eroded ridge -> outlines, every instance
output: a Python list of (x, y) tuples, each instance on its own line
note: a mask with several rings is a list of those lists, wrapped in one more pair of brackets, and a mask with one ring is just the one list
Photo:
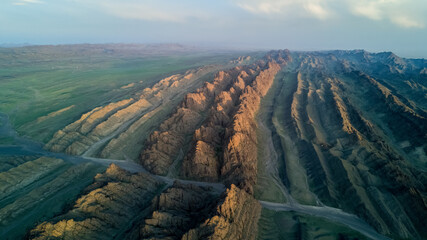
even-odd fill
[(189, 184), (186, 185), (176, 181), (173, 185), (158, 196), (154, 198), (146, 218), (142, 220), (139, 224), (135, 224), (133, 228), (127, 235), (127, 239), (180, 239), (184, 240), (207, 239), (255, 239), (257, 232), (257, 225), (261, 210), (261, 204), (246, 192), (233, 185), (219, 196), (211, 191), (208, 187), (199, 187)]
[(224, 157), (223, 164), (221, 168), (221, 175), (227, 184), (234, 184), (252, 194), (254, 185), (256, 181), (257, 167), (257, 144), (255, 115), (258, 110), (261, 99), (267, 92), (271, 86), (275, 76), (280, 69), (280, 65), (273, 61), (268, 63), (266, 69), (260, 72), (254, 81), (252, 85), (246, 87), (243, 93), (240, 97), (240, 103), (237, 112), (234, 116), (232, 126), (227, 129), (226, 138), (228, 139), (224, 151)]
[[(258, 142), (256, 117), (262, 99), (270, 99), (271, 103), (260, 130), (269, 128), (265, 137), (272, 146), (264, 151), (272, 151), (267, 156), (278, 163), (267, 167), (277, 168), (277, 188), (265, 194), (282, 194), (283, 203), (262, 202), (263, 206), (276, 211), (289, 211), (288, 218), (295, 217), (293, 211), (333, 221), (344, 219), (343, 223), (367, 236), (375, 236), (380, 239), (395, 238), (423, 239), (427, 234), (423, 225), (427, 212), (425, 165), (426, 147), (426, 111), (422, 103), (425, 65), (415, 61), (408, 61), (389, 54), (371, 54), (363, 52), (290, 53), (286, 51), (274, 51), (250, 65), (242, 66), (219, 72), (213, 79), (197, 89), (190, 87), (182, 91), (183, 101), (177, 107), (171, 106), (168, 116), (151, 135), (143, 150), (138, 152), (141, 164), (151, 173), (168, 176), (158, 176), (147, 174), (131, 174), (113, 165), (103, 174), (97, 176), (93, 185), (86, 190), (71, 209), (56, 218), (38, 225), (29, 235), (34, 238), (67, 237), (74, 239), (97, 237), (124, 239), (256, 239), (262, 205), (253, 197), (254, 187), (258, 174), (257, 155)], [(135, 103), (136, 98), (127, 102), (118, 102), (97, 113), (104, 120), (80, 121), (79, 130), (89, 134), (115, 114)], [(121, 139), (142, 138), (130, 127), (151, 116), (153, 105), (128, 125), (121, 123), (123, 127), (108, 144), (125, 145)], [(309, 229), (286, 230), (295, 236), (312, 236)], [(218, 188), (207, 182), (223, 182), (228, 189), (218, 194)], [(286, 227), (279, 215), (275, 215), (274, 228)], [(269, 89), (274, 90), (271, 96), (264, 98)], [(104, 147), (100, 153), (115, 152)], [(381, 72), (386, 78), (378, 77), (374, 72)], [(414, 96), (408, 96), (409, 88), (414, 91)], [(320, 226), (312, 223), (311, 230)], [(273, 81), (279, 89), (272, 88)], [(94, 149), (90, 146), (85, 153)]]
[(212, 103), (215, 96), (219, 94), (223, 89), (227, 87), (239, 71), (241, 67), (237, 67), (229, 71), (221, 71), (217, 74), (212, 83), (207, 82), (203, 87), (198, 89), (196, 92), (187, 94), (175, 112), (166, 120), (160, 125), (159, 130), (155, 131), (148, 139), (145, 150), (141, 154), (141, 164), (151, 172), (157, 174), (166, 175), (173, 162), (181, 155), (180, 152), (186, 151), (185, 146), (191, 138), (191, 136), (203, 120), (209, 107)]
[[(294, 86), (294, 91), (285, 91), (288, 95), (279, 95), (278, 101), (289, 100), (277, 106), (273, 115), (274, 130), (280, 135), (280, 145), (285, 156), (286, 176), (286, 184), (293, 198), (301, 203), (319, 205), (323, 204), (340, 208), (348, 212), (354, 213), (366, 221), (382, 234), (407, 238), (419, 238), (426, 233), (420, 223), (426, 216), (427, 211), (425, 186), (426, 182), (422, 169), (417, 169), (417, 161), (412, 150), (425, 147), (426, 139), (426, 123), (423, 109), (414, 107), (414, 103), (382, 83), (377, 79), (361, 72), (356, 62), (342, 64), (342, 60), (327, 55), (305, 54), (297, 54), (301, 64), (292, 72), (287, 73), (288, 85), (284, 84), (282, 88)], [(397, 77), (390, 72), (390, 76)], [(404, 149), (401, 142), (405, 142)]]
[(149, 213), (146, 218), (139, 223), (130, 234), (131, 238), (138, 239), (179, 239), (190, 229), (196, 227), (199, 222), (206, 218), (206, 217), (215, 206), (218, 197), (219, 197), (217, 193), (213, 193), (209, 187), (200, 187), (189, 184), (185, 185), (176, 180), (173, 185), (158, 196), (153, 199), (150, 208)]
[[(212, 83), (208, 83), (194, 93), (187, 94), (180, 106), (172, 116), (160, 125), (160, 129), (152, 134), (146, 148), (141, 155), (141, 163), (150, 171), (157, 174), (170, 175), (176, 166), (177, 161), (183, 161), (179, 172), (183, 177), (203, 181), (223, 181), (229, 187), (221, 197), (214, 197), (212, 201), (205, 198), (212, 198), (212, 195), (207, 195), (199, 188), (188, 189), (176, 184), (160, 196), (160, 199), (175, 199), (171, 201), (155, 201), (151, 217), (142, 222), (138, 232), (140, 237), (153, 237), (161, 239), (177, 238), (188, 239), (255, 239), (257, 234), (257, 224), (261, 211), (261, 206), (252, 195), (257, 173), (257, 145), (255, 116), (258, 110), (261, 99), (269, 90), (278, 71), (291, 59), (288, 51), (282, 51), (268, 54), (265, 58), (252, 65), (234, 68), (230, 70), (219, 72)], [(200, 198), (204, 198), (206, 203), (202, 204), (207, 212), (200, 210), (188, 209), (187, 203), (192, 203), (198, 209)], [(180, 198), (185, 206), (175, 201)], [(192, 216), (193, 221), (188, 220), (187, 215)]]
[(211, 214), (214, 215), (207, 219), (197, 227), (188, 231), (182, 238), (184, 240), (209, 239), (211, 240), (218, 239), (230, 240), (235, 239), (256, 239), (258, 228), (258, 222), (261, 212), (261, 204), (245, 191), (240, 189), (233, 184), (232, 184), (230, 188), (226, 191), (217, 206)]
[(184, 177), (207, 181), (225, 181), (229, 186), (233, 183), (251, 193), (256, 177), (256, 125), (254, 117), (259, 107), (261, 98), (266, 94), (272, 83), (276, 74), (280, 69), (280, 65), (276, 61), (283, 63), (290, 60), (288, 52), (284, 51), (279, 53), (270, 53), (263, 59), (250, 66), (239, 67), (218, 73), (213, 82), (207, 84), (193, 93), (187, 94), (181, 105), (170, 118), (160, 125), (160, 129), (151, 135), (146, 148), (141, 155), (141, 162), (151, 172), (164, 175), (174, 168), (173, 164), (182, 159), (182, 166), (180, 172)]
[(52, 237), (70, 239), (111, 239), (130, 229), (134, 221), (143, 210), (148, 207), (156, 192), (161, 188), (162, 184), (149, 175), (144, 173), (132, 174), (112, 164), (105, 173), (97, 175), (93, 184), (86, 188), (84, 195), (79, 198), (68, 212), (53, 219), (42, 223), (29, 232), (29, 238), (34, 239), (51, 239)]
[[(55, 152), (63, 152), (74, 155), (83, 155), (91, 156), (114, 157), (124, 159), (126, 154), (130, 155), (134, 158), (134, 150), (126, 151), (130, 148), (139, 150), (140, 148), (135, 138), (131, 133), (139, 133), (139, 128), (143, 128), (145, 124), (167, 104), (171, 104), (173, 99), (183, 95), (188, 91), (194, 89), (197, 85), (198, 79), (215, 70), (214, 66), (208, 66), (197, 69), (188, 71), (184, 74), (177, 74), (163, 79), (150, 88), (145, 89), (131, 98), (111, 103), (103, 107), (98, 107), (89, 112), (82, 115), (80, 119), (70, 124), (63, 129), (58, 131), (46, 145), (45, 148)], [(123, 145), (129, 146), (126, 149)]]
[(200, 128), (195, 130), (190, 149), (187, 155), (183, 160), (182, 175), (189, 178), (207, 181), (219, 181), (222, 162), (223, 163), (222, 148), (225, 144), (226, 138), (226, 130), (233, 121), (233, 116), (237, 110), (240, 97), (247, 84), (252, 83), (258, 71), (251, 69), (242, 70), (232, 82), (229, 88), (219, 93), (215, 98), (213, 106), (210, 108), (208, 116)]

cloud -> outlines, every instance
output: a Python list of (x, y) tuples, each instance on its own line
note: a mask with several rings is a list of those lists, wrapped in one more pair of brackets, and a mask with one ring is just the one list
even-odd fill
[(34, 4), (42, 4), (46, 3), (44, 1), (36, 0), (19, 0), (14, 2), (11, 4), (15, 5), (19, 5), (23, 6), (21, 5)]
[(270, 0), (268, 1), (254, 1), (248, 0), (246, 1), (236, 1), (237, 6), (238, 6), (243, 9), (255, 14), (272, 14), (279, 13), (283, 12), (286, 8), (293, 4), (293, 1)]
[(325, 19), (329, 17), (331, 13), (323, 7), (317, 3), (312, 2), (308, 2), (304, 7), (307, 11), (317, 18), (320, 19)]
[(13, 5), (22, 6), (32, 4), (42, 4), (46, 3), (44, 1), (36, 0), (20, 0), (16, 1), (12, 3)]
[(380, 7), (379, 8), (375, 2), (371, 2), (369, 3), (363, 4), (357, 3), (350, 6), (350, 9), (353, 14), (368, 18), (372, 20), (381, 20), (383, 17), (383, 13)]
[(424, 28), (424, 23), (426, 20), (424, 16), (425, 11), (427, 11), (427, 3), (415, 0), (352, 0), (348, 2), (349, 10), (355, 15), (377, 21), (383, 21), (390, 22), (395, 25), (404, 28)]
[(409, 18), (409, 17), (402, 16), (392, 17), (391, 21), (397, 25), (398, 25), (405, 28), (424, 28), (425, 26), (424, 24), (415, 20)]
[(254, 14), (261, 15), (265, 15), (269, 17), (274, 17), (285, 18), (292, 15), (296, 14), (302, 17), (307, 17), (311, 18), (324, 19), (328, 18), (331, 14), (330, 10), (321, 5), (322, 0), (266, 0), (262, 1), (252, 0), (235, 0), (234, 2), (238, 7)]
[(188, 1), (177, 1), (155, 0), (157, 1), (149, 0), (142, 1), (136, 0), (127, 0), (123, 1), (111, 0), (94, 0), (90, 1), (74, 0), (74, 2), (78, 2), (97, 9), (108, 14), (119, 18), (151, 21), (170, 22), (186, 22), (192, 19), (205, 19), (209, 17), (205, 10), (197, 7), (197, 3)]
[(351, 15), (362, 18), (366, 18), (375, 21), (382, 21), (390, 23), (403, 28), (424, 28), (427, 21), (425, 14), (427, 10), (427, 1), (415, 0), (265, 0), (261, 1), (255, 0), (233, 0), (234, 4), (240, 8), (254, 14), (267, 17), (271, 17), (284, 19), (307, 18), (311, 18), (325, 20), (337, 17), (342, 19), (347, 18)]

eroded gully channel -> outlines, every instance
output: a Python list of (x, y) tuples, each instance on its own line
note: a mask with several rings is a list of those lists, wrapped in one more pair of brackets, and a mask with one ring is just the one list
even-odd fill
[[(287, 200), (287, 203), (277, 203), (265, 201), (259, 201), (264, 208), (276, 211), (296, 212), (326, 219), (330, 221), (342, 224), (364, 235), (369, 238), (383, 240), (388, 238), (380, 234), (372, 227), (356, 215), (344, 212), (340, 209), (326, 206), (319, 201), (315, 193), (311, 192), (311, 193), (316, 199), (316, 206), (301, 204), (291, 195), (289, 189), (286, 187), (287, 181), (286, 177), (279, 173), (279, 161), (285, 161), (283, 150), (279, 146), (281, 145), (279, 136), (272, 122), (274, 108), (274, 104), (267, 104), (265, 105), (271, 109), (264, 109), (263, 114), (265, 116), (258, 116), (257, 119), (258, 126), (264, 133), (267, 138), (258, 144), (264, 144), (263, 148), (267, 150), (268, 153), (262, 160), (267, 172), (275, 184)], [(290, 72), (280, 74), (275, 80), (278, 87), (272, 87), (274, 97), (273, 95), (272, 101), (276, 101), (276, 97), (280, 94), (283, 87), (288, 87), (287, 81), (290, 79), (284, 76)], [(290, 71), (288, 69), (284, 71)]]

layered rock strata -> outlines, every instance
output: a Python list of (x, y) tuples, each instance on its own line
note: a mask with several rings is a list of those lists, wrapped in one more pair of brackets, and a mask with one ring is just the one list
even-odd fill
[[(28, 161), (25, 166), (21, 167), (23, 164), (11, 170), (8, 174), (13, 173), (14, 177), (8, 179), (15, 181), (18, 177), (23, 179), (6, 188), (8, 193), (4, 197), (0, 199), (0, 235), (5, 239), (22, 239), (28, 228), (32, 228), (35, 222), (39, 222), (61, 213), (62, 209), (67, 205), (72, 203), (82, 190), (90, 184), (95, 174), (103, 170), (104, 168), (91, 163), (84, 163), (76, 165), (70, 165), (59, 159), (42, 158), (32, 161)], [(2, 186), (8, 186), (3, 183)]]
[(261, 205), (249, 194), (233, 185), (220, 196), (213, 194), (209, 187), (199, 187), (191, 185), (185, 185), (176, 181), (172, 187), (168, 189), (152, 201), (151, 212), (127, 237), (127, 239), (161, 239), (165, 240), (180, 239), (184, 240), (197, 239), (255, 239), (257, 232), (257, 224), (261, 211)]
[(134, 157), (133, 151), (124, 151), (123, 147), (125, 143), (138, 151), (141, 147), (132, 134), (142, 130), (147, 131), (156, 122), (150, 124), (150, 119), (155, 117), (167, 104), (171, 104), (175, 98), (179, 98), (187, 92), (197, 87), (198, 79), (215, 70), (215, 67), (209, 66), (187, 71), (185, 74), (177, 74), (163, 79), (150, 88), (145, 89), (131, 98), (111, 103), (105, 106), (96, 108), (89, 112), (82, 115), (80, 119), (70, 124), (63, 129), (58, 131), (53, 137), (45, 146), (46, 149), (57, 152), (63, 152), (75, 155), (83, 155), (109, 157), (112, 156), (123, 159), (130, 155)]
[(229, 71), (222, 71), (217, 74), (212, 83), (207, 83), (195, 92), (187, 94), (177, 110), (166, 120), (160, 125), (159, 129), (152, 134), (147, 141), (145, 150), (141, 154), (141, 164), (150, 171), (156, 174), (164, 175), (168, 173), (171, 165), (186, 151), (185, 146), (191, 140), (191, 136), (201, 123), (205, 117), (207, 111), (212, 104), (215, 97), (225, 89), (237, 75), (240, 71), (242, 67), (237, 67)]
[(33, 161), (29, 161), (22, 164), (16, 167), (0, 173), (0, 200), (4, 198), (9, 196), (16, 191), (29, 185), (37, 181), (46, 176), (60, 167), (65, 165), (64, 161), (60, 159), (52, 158), (42, 157)]
[[(281, 92), (275, 101), (283, 104), (276, 106), (273, 116), (273, 131), (279, 135), (278, 150), (284, 154), (285, 175), (282, 180), (296, 201), (307, 204), (324, 204), (340, 208), (345, 211), (354, 213), (364, 219), (382, 234), (397, 237), (418, 239), (426, 234), (424, 228), (419, 224), (427, 213), (426, 197), (425, 158), (425, 145), (427, 141), (425, 111), (385, 81), (363, 72), (364, 65), (346, 55), (345, 60), (325, 54), (295, 54), (300, 61), (295, 73), (290, 71), (284, 76)], [(377, 68), (393, 80), (406, 77), (411, 78), (411, 73), (405, 73), (410, 68), (401, 66), (400, 70), (393, 71), (394, 67), (382, 67), (378, 64)], [(370, 60), (379, 56), (368, 56)], [(393, 61), (384, 65), (397, 63)], [(374, 61), (384, 61), (379, 58)]]
[[(246, 67), (238, 67), (218, 74), (212, 84), (208, 83), (202, 88), (193, 93), (188, 94), (176, 113), (167, 120), (160, 126), (160, 130), (151, 135), (148, 146), (141, 155), (141, 162), (150, 171), (157, 174), (167, 174), (176, 162), (182, 160), (181, 173), (184, 177), (206, 181), (225, 181), (229, 186), (233, 183), (251, 193), (256, 177), (256, 125), (254, 118), (259, 106), (261, 98), (266, 94), (272, 83), (276, 74), (280, 70), (280, 66), (275, 60), (284, 63), (290, 60), (289, 52), (283, 52), (267, 55), (264, 59)], [(186, 151), (186, 144), (189, 144), (188, 153), (182, 156)], [(188, 140), (191, 135), (193, 140)]]
[(240, 102), (236, 113), (233, 118), (232, 126), (228, 128), (226, 133), (227, 141), (224, 153), (223, 163), (221, 169), (221, 175), (225, 182), (229, 184), (235, 184), (249, 193), (253, 193), (253, 186), (256, 182), (257, 170), (257, 141), (255, 116), (259, 108), (261, 99), (267, 92), (271, 86), (275, 76), (280, 69), (280, 65), (273, 61), (268, 63), (266, 68), (260, 72), (251, 85), (246, 87), (243, 93), (240, 97)]
[(211, 216), (198, 226), (188, 231), (181, 239), (184, 240), (208, 239), (213, 240), (219, 239), (226, 240), (239, 239), (237, 240), (250, 239), (256, 239), (258, 226), (258, 222), (261, 212), (261, 206), (257, 200), (256, 200), (245, 191), (240, 189), (233, 184), (225, 193), (224, 196), (211, 215)]
[[(426, 164), (427, 146), (427, 118), (425, 100), (426, 79), (423, 72), (427, 64), (422, 61), (401, 59), (390, 53), (372, 54), (362, 51), (345, 52), (341, 51), (318, 53), (290, 53), (286, 51), (274, 51), (253, 64), (219, 72), (211, 82), (184, 97), (191, 87), (182, 91), (183, 100), (159, 126), (146, 143), (140, 155), (141, 164), (152, 173), (178, 177), (211, 182), (223, 182), (228, 188), (221, 196), (215, 195), (209, 188), (176, 182), (164, 191), (158, 181), (146, 174), (130, 174), (113, 166), (105, 173), (97, 176), (95, 181), (66, 213), (39, 225), (30, 232), (30, 237), (44, 239), (51, 237), (67, 238), (176, 239), (255, 239), (261, 207), (252, 195), (257, 176), (257, 125), (255, 118), (261, 101), (271, 86), (278, 72), (283, 79), (276, 78), (278, 89), (274, 89), (272, 109), (266, 122), (273, 146), (269, 155), (280, 161), (277, 181), (283, 180), (278, 186), (291, 206), (306, 205), (331, 206), (357, 215), (382, 234), (394, 238), (424, 239), (427, 234), (423, 224), (427, 216)], [(110, 117), (134, 104), (137, 100), (124, 100), (87, 114), (101, 120), (81, 120), (78, 131), (90, 135), (100, 124), (115, 129), (115, 123), (107, 124)], [(151, 116), (153, 103), (145, 98), (150, 105), (143, 104), (136, 109), (148, 108), (149, 113), (138, 113), (131, 125)], [(133, 128), (124, 124), (123, 139), (131, 139)], [(102, 152), (114, 152), (114, 148), (103, 148)], [(118, 140), (116, 147), (126, 141)]]
[(40, 224), (29, 232), (29, 238), (34, 239), (50, 239), (53, 237), (63, 239), (113, 239), (123, 233), (131, 229), (133, 222), (144, 209), (148, 207), (152, 199), (162, 185), (152, 177), (144, 173), (132, 174), (112, 164), (105, 173), (97, 175), (93, 184), (86, 189), (81, 197), (77, 199), (73, 207), (66, 213), (46, 222)]
[(218, 195), (213, 193), (209, 187), (200, 187), (189, 184), (184, 185), (177, 180), (173, 185), (158, 196), (153, 199), (150, 209), (151, 212), (134, 231), (129, 238), (138, 239), (179, 239), (190, 229), (197, 226), (198, 223), (205, 219), (215, 205), (218, 197)]
[[(260, 104), (261, 99), (267, 92), (271, 86), (275, 76), (282, 66), (276, 60), (284, 64), (290, 60), (289, 52), (284, 51), (277, 54), (271, 53), (262, 60), (250, 66), (240, 67), (218, 73), (213, 82), (207, 84), (193, 93), (188, 94), (180, 106), (172, 116), (160, 125), (160, 129), (152, 134), (148, 142), (147, 147), (141, 154), (141, 162), (150, 172), (166, 175), (171, 173), (182, 157), (180, 174), (187, 178), (210, 182), (223, 181), (230, 187), (224, 195), (215, 201), (213, 207), (210, 201), (205, 200), (206, 204), (212, 208), (209, 212), (197, 211), (199, 215), (176, 203), (171, 206), (164, 203), (165, 208), (157, 204), (151, 218), (145, 220), (140, 229), (139, 236), (145, 238), (176, 239), (180, 238), (185, 239), (256, 239), (257, 223), (260, 215), (261, 207), (252, 195), (257, 173), (257, 145), (255, 116)], [(176, 186), (159, 198), (166, 198), (170, 195), (174, 196), (178, 190)], [(186, 193), (174, 198), (186, 203), (188, 199), (181, 199)], [(189, 222), (188, 215), (194, 219), (198, 219), (199, 223)], [(185, 190), (191, 194), (195, 189)], [(183, 229), (188, 229), (187, 233), (183, 234)], [(185, 145), (189, 145), (187, 154)], [(205, 195), (199, 193), (199, 198)], [(189, 199), (198, 199), (193, 196)]]

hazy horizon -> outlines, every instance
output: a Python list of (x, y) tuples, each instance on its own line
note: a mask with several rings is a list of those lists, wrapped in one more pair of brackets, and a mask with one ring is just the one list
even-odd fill
[(351, 0), (340, 1), (332, 0), (267, 0), (263, 1), (223, 0), (213, 2), (186, 0), (177, 2), (169, 1), (149, 1), (127, 0), (118, 2), (110, 0), (95, 0), (91, 1), (73, 0), (54, 1), (50, 0), (8, 0), (0, 3), (0, 30), (2, 34), (0, 44), (55, 45), (59, 44), (136, 43), (144, 44), (163, 43), (176, 43), (186, 45), (258, 50), (271, 49), (287, 49), (301, 51), (344, 49), (364, 49), (371, 52), (391, 51), (402, 57), (413, 58), (427, 58), (427, 30), (427, 17), (424, 13), (427, 9), (427, 3), (416, 0), (365, 0), (361, 1)]

